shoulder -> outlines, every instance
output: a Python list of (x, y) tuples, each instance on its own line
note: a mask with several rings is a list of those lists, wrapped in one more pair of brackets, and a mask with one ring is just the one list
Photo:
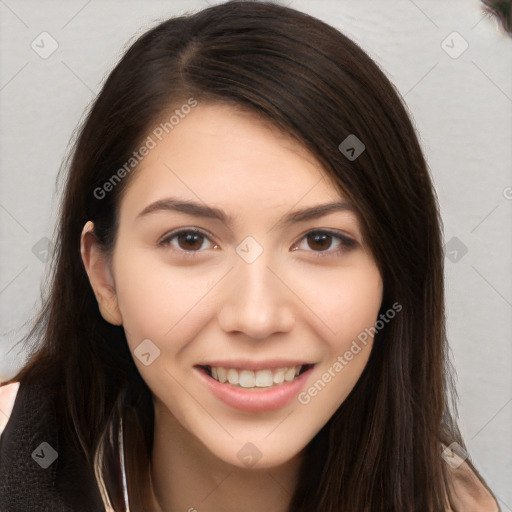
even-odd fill
[(3, 432), (11, 414), (19, 387), (19, 382), (9, 384), (0, 387), (0, 434)]
[(73, 439), (63, 428), (58, 400), (60, 391), (52, 379), (35, 381), (29, 380), (0, 387), (0, 404), (2, 423), (0, 434), (0, 501), (3, 506), (2, 510), (49, 510), (60, 511), (83, 510), (98, 512), (105, 512), (93, 469), (90, 465), (84, 452), (77, 449)]
[(469, 463), (453, 452), (453, 463), (448, 464), (448, 474), (449, 490), (451, 498), (451, 507), (445, 512), (463, 512), (467, 511), (478, 512), (500, 512), (500, 509), (494, 497), (485, 484)]

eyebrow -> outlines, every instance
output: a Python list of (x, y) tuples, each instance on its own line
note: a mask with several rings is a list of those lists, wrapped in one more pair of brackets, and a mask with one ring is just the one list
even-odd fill
[[(169, 197), (154, 202), (145, 207), (137, 216), (136, 220), (152, 213), (164, 211), (179, 212), (199, 217), (212, 219), (220, 221), (226, 225), (231, 226), (234, 224), (234, 218), (221, 209), (204, 204), (192, 201)], [(285, 227), (293, 224), (307, 221), (322, 217), (330, 213), (341, 211), (349, 211), (355, 213), (356, 211), (354, 207), (351, 203), (344, 201), (326, 203), (304, 208), (288, 213), (279, 220), (274, 227)]]

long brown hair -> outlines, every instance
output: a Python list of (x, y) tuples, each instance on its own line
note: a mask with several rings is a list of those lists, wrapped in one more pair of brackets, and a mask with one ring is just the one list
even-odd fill
[[(147, 511), (150, 463), (154, 420), (151, 393), (134, 364), (122, 327), (110, 325), (101, 316), (79, 254), (81, 230), (88, 219), (95, 223), (95, 235), (108, 255), (114, 250), (121, 197), (136, 169), (100, 199), (95, 192), (127, 161), (163, 115), (194, 97), (197, 101), (229, 103), (254, 111), (300, 141), (320, 162), (342, 192), (357, 208), (366, 240), (384, 279), (383, 313), (397, 301), (404, 309), (377, 334), (368, 363), (354, 389), (329, 421), (307, 446), (298, 484), (288, 509), (295, 512), (330, 511), (441, 511), (447, 509), (448, 478), (440, 444), (463, 443), (453, 417), (451, 372), (446, 347), (441, 223), (433, 185), (414, 128), (399, 94), (373, 60), (357, 45), (334, 28), (304, 13), (268, 2), (234, 1), (202, 10), (195, 14), (166, 20), (137, 39), (110, 74), (81, 127), (71, 156), (55, 243), (50, 285), (41, 313), (26, 339), (35, 339), (29, 362), (10, 382), (46, 384), (59, 412), (63, 435), (82, 449), (90, 467), (96, 466), (115, 511), (124, 511), (120, 472), (119, 435), (122, 422), (130, 506), (135, 512)], [(352, 133), (365, 144), (365, 151), (353, 161), (337, 147)]]

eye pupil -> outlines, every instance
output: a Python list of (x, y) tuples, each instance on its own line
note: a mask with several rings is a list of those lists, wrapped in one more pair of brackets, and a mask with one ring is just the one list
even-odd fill
[[(321, 246), (316, 248), (321, 251), (325, 250), (329, 248), (331, 244), (331, 235), (324, 233), (312, 233), (308, 235), (308, 243), (313, 250), (314, 248), (314, 244), (318, 244)], [(313, 240), (313, 246), (310, 244)]]
[[(180, 247), (186, 250), (195, 249), (200, 249), (202, 244), (204, 236), (198, 233), (189, 232), (185, 232), (178, 235), (178, 239), (179, 241)], [(184, 242), (185, 247), (182, 247), (182, 242)], [(199, 245), (196, 244), (199, 239)]]

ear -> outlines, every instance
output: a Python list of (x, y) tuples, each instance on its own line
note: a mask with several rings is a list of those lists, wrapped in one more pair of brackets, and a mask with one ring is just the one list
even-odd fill
[(81, 256), (92, 288), (96, 297), (101, 315), (108, 322), (114, 325), (122, 325), (122, 316), (118, 304), (114, 281), (110, 267), (110, 262), (100, 247), (94, 233), (94, 226), (93, 222), (89, 221), (84, 225), (81, 236)]

